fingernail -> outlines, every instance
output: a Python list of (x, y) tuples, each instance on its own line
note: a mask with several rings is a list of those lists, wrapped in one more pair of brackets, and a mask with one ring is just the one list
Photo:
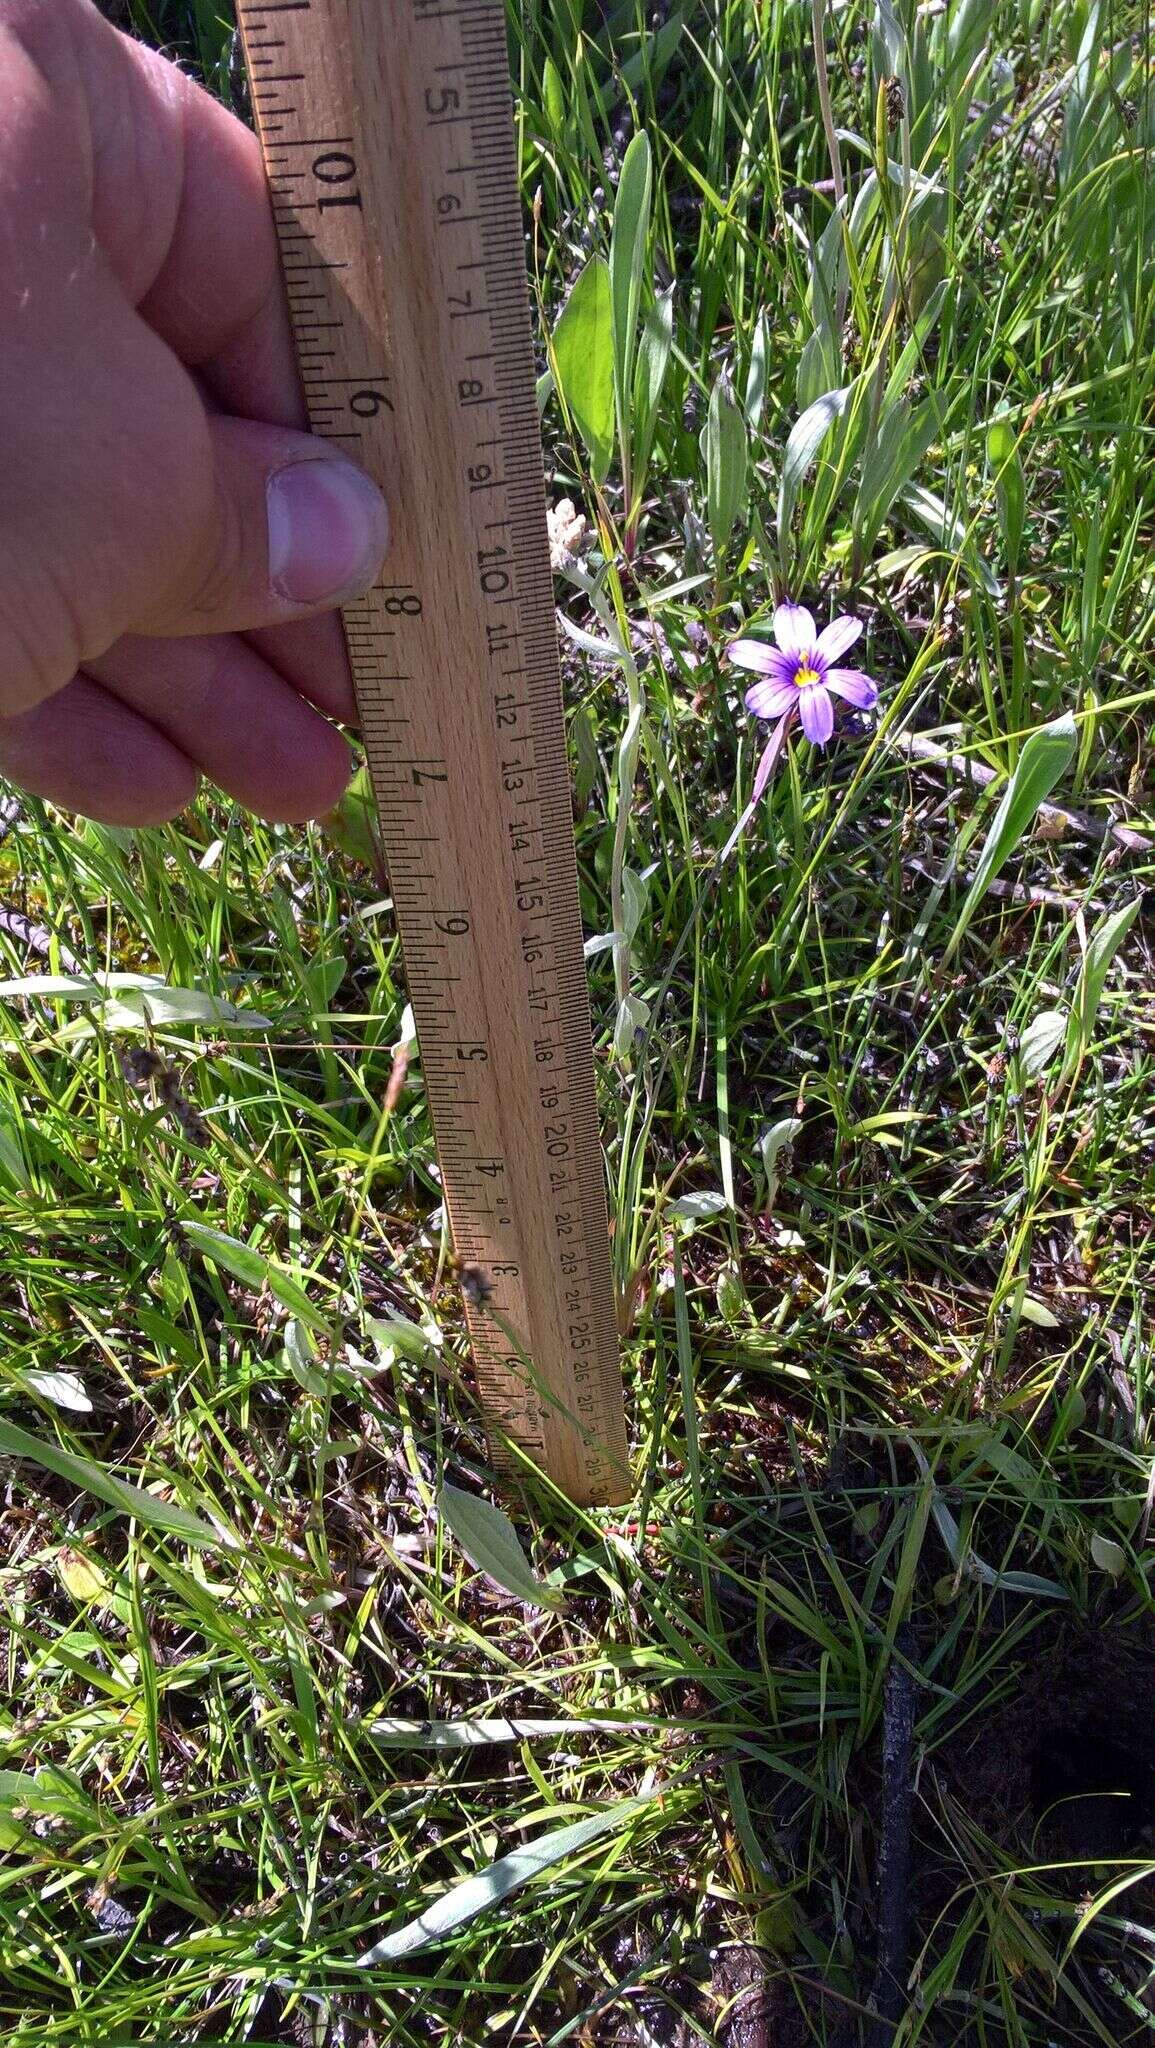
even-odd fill
[(389, 523), (384, 498), (369, 478), (352, 464), (337, 457), (297, 461), (271, 473), (266, 486), (270, 583), (276, 594), (294, 603), (317, 604), (361, 593), (371, 585), (388, 547)]

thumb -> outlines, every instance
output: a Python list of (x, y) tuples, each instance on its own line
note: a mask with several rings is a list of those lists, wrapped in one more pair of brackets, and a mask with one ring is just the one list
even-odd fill
[(132, 622), (132, 631), (164, 636), (248, 630), (281, 624), (332, 607), (368, 589), (379, 572), (389, 541), (388, 514), (382, 494), (361, 469), (320, 439), (296, 431), (220, 415), (207, 416), (208, 459), (189, 545), (171, 581), (150, 599), (146, 613)]

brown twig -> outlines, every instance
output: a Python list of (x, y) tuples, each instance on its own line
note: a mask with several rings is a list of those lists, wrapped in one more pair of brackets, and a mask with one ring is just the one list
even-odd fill
[(913, 1754), (918, 1682), (910, 1667), (918, 1652), (914, 1631), (907, 1622), (898, 1628), (884, 1686), (882, 1816), (877, 1872), (877, 1940), (876, 1971), (870, 2002), (874, 2015), (865, 2032), (867, 2048), (889, 2048), (906, 2005), (910, 1920), (911, 1827), (913, 1804)]
[[(6, 932), (18, 942), (42, 958), (50, 957), (53, 942), (56, 936), (24, 913), (10, 906), (0, 905), (0, 931)], [(62, 941), (57, 939), (62, 970), (68, 975), (85, 976), (85, 969), (77, 958)]]

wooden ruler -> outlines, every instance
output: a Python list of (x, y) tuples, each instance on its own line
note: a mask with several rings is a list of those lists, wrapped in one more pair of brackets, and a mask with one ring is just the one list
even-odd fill
[(629, 1482), (572, 829), (502, 0), (241, 0), (238, 11), (312, 429), (344, 446), (387, 490), (395, 539), (380, 584), (343, 616), (473, 1345), (494, 1463), (507, 1464), (506, 1438), (523, 1446), (573, 1500), (603, 1504), (627, 1497)]

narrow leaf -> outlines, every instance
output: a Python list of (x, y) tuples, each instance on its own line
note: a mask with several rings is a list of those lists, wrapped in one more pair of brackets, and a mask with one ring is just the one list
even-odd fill
[(629, 414), (649, 219), (652, 182), (652, 161), (648, 137), (640, 130), (631, 140), (624, 157), (615, 201), (609, 260), (609, 277), (612, 299), (614, 388), (618, 411), (619, 430), (624, 444), (630, 424)]
[(788, 536), (803, 480), (831, 429), (847, 408), (854, 387), (847, 386), (823, 394), (803, 412), (792, 428), (786, 444), (780, 481), (778, 511), (778, 532), (780, 545), (784, 545)]
[(990, 424), (987, 434), (987, 455), (990, 466), (995, 475), (996, 491), (1008, 567), (1012, 574), (1017, 570), (1025, 522), (1026, 501), (1024, 475), (1018, 451), (1018, 439), (1011, 421), (1005, 417), (999, 417)]
[(404, 1958), (449, 1934), (503, 1900), (540, 1873), (574, 1855), (604, 1835), (616, 1831), (649, 1805), (648, 1799), (640, 1798), (627, 1800), (543, 1836), (492, 1863), (485, 1871), (456, 1885), (418, 1916), (359, 1956), (361, 1968)]
[(367, 1733), (382, 1746), (412, 1749), (454, 1750), (525, 1741), (548, 1740), (585, 1733), (633, 1733), (665, 1725), (652, 1717), (617, 1719), (605, 1716), (578, 1718), (467, 1718), (455, 1721), (439, 1720), (418, 1721), (396, 1717), (382, 1717), (364, 1724)]
[(21, 1128), (17, 1118), (4, 1107), (0, 1105), (0, 1175), (13, 1189), (22, 1190), (28, 1186), (28, 1174), (21, 1143)]
[(136, 1485), (117, 1478), (90, 1459), (69, 1452), (22, 1429), (6, 1420), (0, 1420), (0, 1454), (30, 1461), (118, 1510), (152, 1527), (198, 1545), (220, 1546), (227, 1540), (208, 1523), (183, 1508), (159, 1499)]
[(1068, 1060), (1081, 1055), (1090, 1044), (1096, 1017), (1110, 965), (1139, 911), (1142, 899), (1137, 895), (1131, 902), (1101, 920), (1090, 937), (1081, 971), (1076, 999), (1072, 1011), (1068, 1036)]
[(657, 425), (660, 400), (671, 357), (673, 341), (673, 291), (672, 287), (658, 296), (645, 314), (634, 381), (634, 401), (632, 426), (633, 494), (636, 502), (642, 496), (646, 471)]
[(503, 1510), (480, 1497), (444, 1483), (438, 1497), (438, 1512), (475, 1568), (514, 1598), (542, 1608), (559, 1610), (565, 1607), (565, 1594), (538, 1577), (524, 1552), (512, 1523)]
[(197, 1249), (243, 1285), (258, 1292), (267, 1285), (274, 1297), (295, 1316), (310, 1327), (326, 1334), (329, 1325), (314, 1307), (305, 1291), (295, 1279), (250, 1246), (202, 1222), (191, 1220), (182, 1223), (184, 1234)]
[(748, 466), (748, 436), (745, 418), (726, 377), (720, 376), (713, 387), (705, 433), (708, 525), (717, 561), (723, 554), (744, 501)]

